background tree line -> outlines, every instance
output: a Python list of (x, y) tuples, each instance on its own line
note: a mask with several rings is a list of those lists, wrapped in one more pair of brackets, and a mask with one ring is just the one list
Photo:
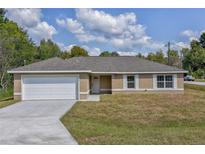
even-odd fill
[(7, 73), (7, 70), (13, 68), (21, 66), (35, 62), (58, 56), (64, 58), (68, 58), (76, 56), (88, 56), (88, 52), (84, 49), (78, 46), (74, 46), (69, 52), (63, 52), (56, 43), (49, 39), (47, 40), (41, 40), (39, 45), (36, 45), (29, 37), (26, 31), (20, 27), (14, 22), (10, 20), (5, 17), (5, 9), (0, 9), (0, 91), (5, 90), (13, 85), (12, 80), (13, 82), (12, 77), (11, 75)]
[[(35, 62), (58, 56), (64, 59), (73, 57), (78, 56), (89, 56), (88, 51), (79, 46), (73, 46), (70, 51), (62, 51), (56, 43), (49, 39), (47, 40), (44, 39), (40, 41), (39, 45), (36, 45), (28, 35), (26, 31), (20, 27), (14, 22), (10, 20), (5, 17), (5, 13), (6, 13), (4, 9), (0, 9), (0, 90), (5, 90), (9, 87), (13, 85), (12, 81), (12, 76), (6, 72), (7, 70), (13, 68), (21, 66)], [(145, 56), (139, 52), (136, 56), (142, 58), (169, 65), (174, 66), (188, 70), (190, 74), (194, 75), (195, 77), (200, 78), (204, 77), (205, 71), (205, 33), (203, 33), (198, 40), (194, 40), (190, 43), (191, 49), (185, 48), (180, 51), (173, 50), (169, 50), (165, 56), (164, 52), (161, 50), (156, 52), (152, 52)], [(120, 56), (118, 52), (104, 51), (98, 56)]]

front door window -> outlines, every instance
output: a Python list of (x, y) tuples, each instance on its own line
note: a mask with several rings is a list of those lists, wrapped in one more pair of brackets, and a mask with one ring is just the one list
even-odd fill
[(92, 93), (100, 93), (100, 87), (99, 76), (93, 76), (92, 79)]

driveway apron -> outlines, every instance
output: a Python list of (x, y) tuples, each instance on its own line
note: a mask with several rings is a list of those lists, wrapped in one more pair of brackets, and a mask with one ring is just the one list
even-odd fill
[(73, 106), (76, 101), (74, 100), (48, 100), (42, 101), (23, 101), (7, 107), (0, 109), (0, 144), (78, 144), (75, 140), (63, 125), (60, 121), (60, 118)]

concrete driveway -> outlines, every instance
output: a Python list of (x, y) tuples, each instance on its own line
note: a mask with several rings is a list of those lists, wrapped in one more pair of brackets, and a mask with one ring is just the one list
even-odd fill
[(205, 86), (205, 82), (201, 82), (189, 81), (185, 81), (184, 83), (197, 85)]
[(70, 134), (60, 121), (59, 118), (65, 114), (74, 104), (76, 100), (47, 100), (45, 101), (24, 101), (7, 107), (0, 110), (0, 144), (77, 144), (77, 143)]

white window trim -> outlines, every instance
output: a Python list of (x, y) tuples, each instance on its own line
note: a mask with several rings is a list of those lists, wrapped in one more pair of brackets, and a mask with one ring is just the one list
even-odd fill
[(139, 78), (138, 74), (134, 74), (135, 78), (135, 88), (128, 88), (127, 85), (127, 76), (134, 76), (131, 74), (126, 74), (128, 75), (123, 75), (123, 89), (128, 90), (132, 90), (139, 89)]
[[(153, 77), (153, 89), (158, 90), (177, 90), (178, 89), (177, 86), (177, 74), (154, 74)], [(173, 79), (173, 88), (157, 88), (157, 76), (159, 75), (163, 75), (164, 76), (168, 75), (172, 75)]]

